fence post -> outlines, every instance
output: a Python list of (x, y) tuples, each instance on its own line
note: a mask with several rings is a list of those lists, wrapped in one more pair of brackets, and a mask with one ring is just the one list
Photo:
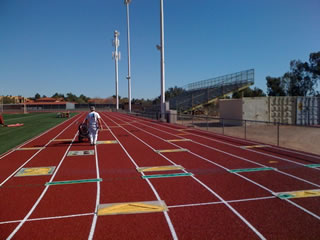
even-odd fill
[(246, 120), (244, 120), (245, 126), (245, 132), (244, 130), (245, 137), (245, 141), (247, 138), (246, 125)]
[(279, 134), (280, 128), (280, 124), (281, 123), (277, 122), (277, 146), (279, 146), (279, 142), (280, 132)]
[(224, 136), (224, 119), (222, 117), (222, 133)]

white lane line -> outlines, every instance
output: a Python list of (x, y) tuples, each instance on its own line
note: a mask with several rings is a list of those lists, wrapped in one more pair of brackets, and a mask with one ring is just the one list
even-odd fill
[[(99, 203), (100, 205), (100, 183), (98, 180), (97, 185), (97, 191), (96, 202), (95, 213), (93, 217), (93, 222), (92, 220), (91, 228), (90, 230), (88, 239), (91, 240), (93, 239), (98, 216), (97, 214)], [(97, 145), (94, 146), (95, 150), (95, 154), (96, 166), (96, 170), (97, 178), (99, 179), (100, 177), (99, 162), (98, 158)]]
[[(167, 222), (173, 239), (176, 240), (178, 239), (177, 235), (171, 220), (167, 212), (165, 212), (167, 211), (163, 212)], [(129, 158), (134, 165), (136, 169), (139, 168), (139, 167), (131, 156), (119, 140), (115, 135), (111, 129), (111, 128), (108, 127), (109, 131), (118, 142), (123, 150)], [(150, 187), (154, 193), (158, 201), (161, 201), (161, 199), (158, 193), (152, 184), (149, 179), (146, 179), (147, 182)], [(144, 176), (145, 174), (142, 172), (141, 174)], [(105, 116), (109, 118), (110, 119), (107, 115), (103, 114)], [(121, 127), (120, 124), (119, 126)]]
[[(270, 145), (269, 147), (274, 149), (288, 152), (298, 154), (304, 156), (310, 157), (318, 159), (320, 159), (320, 156), (310, 154), (302, 152), (292, 150), (275, 146)], [(205, 130), (197, 129), (192, 129), (201, 132), (210, 133), (213, 137), (217, 135), (221, 137), (228, 138), (233, 139), (231, 140), (236, 140), (240, 142), (245, 142), (253, 144), (262, 144), (257, 142), (244, 139), (239, 139), (231, 136), (216, 134), (218, 133), (208, 132), (203, 131)], [(175, 129), (170, 128), (173, 130)]]
[[(7, 152), (2, 154), (1, 156), (0, 154), (0, 161), (3, 158), (16, 151), (16, 149), (18, 149), (31, 142), (32, 141), (33, 141), (38, 138), (39, 138), (44, 135), (50, 131), (54, 130), (56, 128), (60, 127), (60, 125), (62, 125), (66, 123), (67, 122), (65, 121), (63, 122), (52, 128), (51, 128), (37, 136), (34, 137), (19, 145), (15, 147)], [(70, 119), (66, 121), (68, 121), (70, 120), (71, 122), (71, 119), (76, 117), (77, 116), (74, 116)]]
[[(38, 205), (44, 196), (47, 191), (49, 187), (49, 185), (47, 185), (36, 202), (33, 206), (28, 213), (20, 223), (9, 236), (7, 239), (8, 240), (12, 239), (14, 236), (20, 229), (27, 220), (31, 215)], [(72, 141), (66, 151), (55, 171), (51, 178), (50, 178), (49, 182), (52, 182), (57, 173), (65, 158), (74, 141), (78, 134), (78, 132), (77, 132), (72, 140)]]
[[(263, 155), (270, 157), (275, 158), (292, 163), (299, 165), (304, 166), (304, 164), (285, 158), (266, 153), (251, 149), (245, 149), (248, 151), (254, 152), (258, 154)], [(217, 136), (227, 138), (231, 138), (229, 139), (240, 141), (238, 142), (246, 141), (246, 142), (258, 144), (257, 142), (254, 142), (242, 139), (239, 139), (224, 135), (220, 135), (216, 133), (208, 132), (198, 129), (191, 129), (193, 130), (209, 134), (213, 137)], [(188, 134), (199, 137), (204, 138), (204, 139), (220, 143), (231, 146), (237, 148), (241, 147), (224, 141), (214, 139), (204, 136), (199, 135), (192, 132), (188, 131)], [(269, 146), (275, 149), (282, 150), (289, 152), (319, 159), (320, 159), (320, 156), (312, 155), (310, 155), (306, 153), (302, 153), (291, 150), (281, 148), (272, 146)], [(151, 123), (156, 126), (161, 127), (172, 130), (177, 130), (166, 125), (156, 123), (152, 121), (149, 121), (143, 120), (144, 122)], [(316, 169), (319, 170), (320, 170), (320, 169)]]
[[(190, 176), (217, 198), (222, 202), (237, 216), (261, 239), (265, 239), (265, 237), (248, 221), (235, 209), (228, 203), (218, 194), (205, 184), (197, 178), (194, 176)], [(133, 134), (129, 131), (123, 127), (121, 126), (124, 130), (133, 136), (144, 144), (148, 147), (153, 150), (155, 150), (153, 147), (148, 144), (138, 137)], [(171, 163), (175, 165), (177, 165), (176, 163), (165, 156), (161, 153), (158, 154), (161, 155), (161, 156)], [(158, 138), (164, 141), (166, 140), (161, 138), (157, 136), (157, 138)], [(183, 169), (182, 171), (187, 172), (187, 171)], [(117, 123), (110, 118), (109, 118), (112, 121)], [(138, 129), (140, 128), (133, 126)], [(151, 135), (154, 135), (150, 133), (148, 133)], [(178, 145), (177, 146), (180, 148)]]
[[(178, 205), (166, 206), (169, 208), (176, 208), (189, 207), (193, 207), (209, 205), (223, 204), (223, 202), (221, 201), (218, 201), (214, 202), (210, 202), (202, 203), (190, 204)], [(232, 200), (225, 201), (225, 202), (230, 203), (242, 202), (246, 202), (262, 200), (274, 199), (277, 197), (275, 196), (270, 196), (266, 197), (262, 197), (252, 198), (246, 199)]]
[[(244, 149), (248, 151), (249, 151), (262, 155), (274, 158), (285, 161), (302, 166), (306, 165), (299, 162), (285, 158), (271, 154), (266, 153), (262, 152), (252, 149)], [(187, 132), (191, 135), (203, 138), (207, 140), (208, 140), (220, 143), (237, 148), (241, 147), (239, 146), (234, 144), (219, 140), (210, 138), (205, 136), (202, 136), (191, 132)], [(318, 159), (320, 159), (320, 157), (313, 155), (311, 155), (294, 151), (284, 149), (276, 147), (270, 146), (272, 148), (279, 150), (284, 150), (288, 152), (289, 152), (306, 156), (311, 157)], [(233, 138), (229, 136), (216, 134), (217, 135), (221, 137), (225, 137), (229, 138), (233, 140), (236, 140), (240, 142), (245, 140)], [(202, 132), (201, 130), (197, 129), (194, 130)], [(164, 127), (168, 128), (170, 127), (165, 126)], [(172, 130), (175, 130), (171, 128), (169, 128)], [(214, 138), (214, 132), (212, 135), (213, 135)], [(253, 143), (257, 143), (255, 142), (250, 142)]]
[[(33, 218), (26, 220), (26, 222), (36, 221), (49, 220), (59, 219), (70, 218), (78, 217), (95, 215), (95, 212), (91, 213), (75, 214), (69, 215), (57, 216), (53, 217)], [(190, 207), (194, 207), (208, 205), (223, 204), (223, 202), (219, 201), (215, 202), (211, 202), (201, 203), (190, 204), (178, 205), (166, 206), (169, 208), (177, 208)], [(245, 199), (229, 200), (225, 202), (231, 203), (240, 202), (247, 202), (261, 200), (265, 200), (277, 198), (276, 196), (269, 196), (267, 197), (261, 197)], [(22, 221), (23, 220), (11, 220), (13, 221), (8, 221), (0, 222), (0, 225), (3, 224), (18, 223)]]
[[(37, 155), (43, 150), (46, 148), (43, 148), (39, 150), (34, 154), (19, 167), (9, 176), (2, 182), (1, 181), (0, 188), (3, 185), (12, 177), (22, 168), (28, 163)], [(75, 121), (79, 119), (80, 117), (78, 118), (74, 121), (71, 123), (65, 128), (57, 135), (47, 143), (44, 147), (48, 146), (52, 141), (58, 137), (72, 125), (73, 125)]]
[[(273, 191), (258, 183), (257, 183), (250, 179), (238, 173), (232, 173), (256, 185), (269, 192), (274, 195), (274, 193)], [(231, 170), (227, 168), (210, 160), (195, 153), (191, 151), (188, 153), (190, 153), (210, 163), (226, 170), (227, 171)], [(300, 209), (308, 214), (309, 214), (317, 218), (317, 220), (319, 216), (313, 213), (299, 205), (293, 203), (292, 201), (288, 200), (288, 202), (295, 206), (299, 206), (299, 210)], [(162, 138), (147, 131), (136, 126), (130, 125), (153, 136), (163, 140)], [(182, 148), (178, 145), (173, 143), (169, 143), (179, 148)], [(155, 129), (162, 132), (165, 132), (159, 129)], [(174, 134), (166, 133), (172, 135), (176, 136)], [(228, 154), (227, 152), (223, 152), (222, 150), (223, 153)], [(146, 126), (148, 125), (142, 124)], [(192, 142), (196, 143), (195, 141)], [(149, 128), (154, 128), (152, 127), (151, 127)], [(317, 185), (315, 184), (314, 184), (312, 185)], [(199, 144), (198, 142), (197, 144)], [(220, 149), (219, 151), (221, 151)]]
[(319, 216), (308, 210), (304, 208), (296, 203), (289, 199), (284, 199), (290, 203), (303, 211), (304, 211), (314, 217), (318, 219), (319, 220), (320, 220), (320, 216)]
[[(222, 153), (239, 159), (245, 161), (252, 163), (254, 163), (262, 167), (270, 167), (259, 163), (257, 163), (246, 158), (241, 157), (224, 151), (210, 146), (204, 145), (206, 144), (199, 143), (195, 141), (192, 142), (194, 143), (210, 149), (217, 151)], [(309, 184), (318, 187), (320, 187), (320, 185), (309, 181), (296, 176), (291, 174), (287, 173), (275, 168), (273, 171), (275, 171), (281, 174), (286, 175), (290, 177), (298, 180)]]
[[(49, 217), (37, 218), (27, 219), (26, 222), (38, 221), (49, 220), (61, 219), (68, 218), (80, 217), (85, 216), (90, 216), (95, 214), (93, 213), (83, 213), (85, 214), (81, 214), (65, 215), (61, 216)], [(14, 220), (12, 221), (0, 222), (0, 226), (2, 224), (19, 223), (23, 221), (24, 220)]]

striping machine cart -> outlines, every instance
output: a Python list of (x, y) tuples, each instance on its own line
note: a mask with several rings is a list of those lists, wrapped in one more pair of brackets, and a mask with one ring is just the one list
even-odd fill
[(88, 128), (86, 123), (81, 123), (78, 127), (78, 141), (81, 142), (82, 142), (84, 138), (89, 139), (89, 133)]

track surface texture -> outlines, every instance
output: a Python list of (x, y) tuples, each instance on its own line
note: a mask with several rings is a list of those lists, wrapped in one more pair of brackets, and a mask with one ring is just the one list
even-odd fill
[[(0, 239), (140, 239), (238, 239), (320, 239), (320, 196), (317, 192), (320, 188), (320, 156), (277, 147), (211, 133), (118, 113), (100, 112), (104, 128), (99, 133), (99, 144), (91, 146), (88, 141), (78, 142), (78, 124), (84, 120), (86, 113), (82, 113), (53, 128), (41, 135), (0, 156)], [(291, 198), (294, 191), (304, 191), (304, 197)], [(69, 154), (75, 151), (84, 151), (88, 154), (73, 156)], [(286, 198), (279, 198), (278, 193), (286, 192)], [(36, 175), (22, 174), (24, 169)]]

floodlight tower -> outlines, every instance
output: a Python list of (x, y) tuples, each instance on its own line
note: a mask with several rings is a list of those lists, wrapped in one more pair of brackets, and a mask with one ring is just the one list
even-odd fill
[(131, 112), (131, 67), (130, 50), (130, 30), (129, 13), (129, 5), (131, 1), (132, 0), (125, 0), (124, 3), (126, 5), (127, 21), (127, 42), (128, 60), (128, 77), (127, 75), (128, 83), (128, 94), (129, 108), (129, 112)]
[(120, 34), (117, 30), (114, 31), (114, 35), (113, 46), (115, 47), (115, 51), (112, 54), (112, 56), (115, 61), (115, 76), (116, 94), (116, 108), (118, 111), (119, 107), (119, 103), (118, 88), (118, 60), (120, 60), (121, 56), (119, 51), (118, 53), (118, 48), (120, 44), (119, 38), (118, 38)]
[(164, 120), (165, 118), (165, 70), (164, 51), (164, 21), (163, 4), (163, 0), (160, 0), (160, 46), (157, 46), (158, 48), (161, 52), (161, 104), (161, 119)]

